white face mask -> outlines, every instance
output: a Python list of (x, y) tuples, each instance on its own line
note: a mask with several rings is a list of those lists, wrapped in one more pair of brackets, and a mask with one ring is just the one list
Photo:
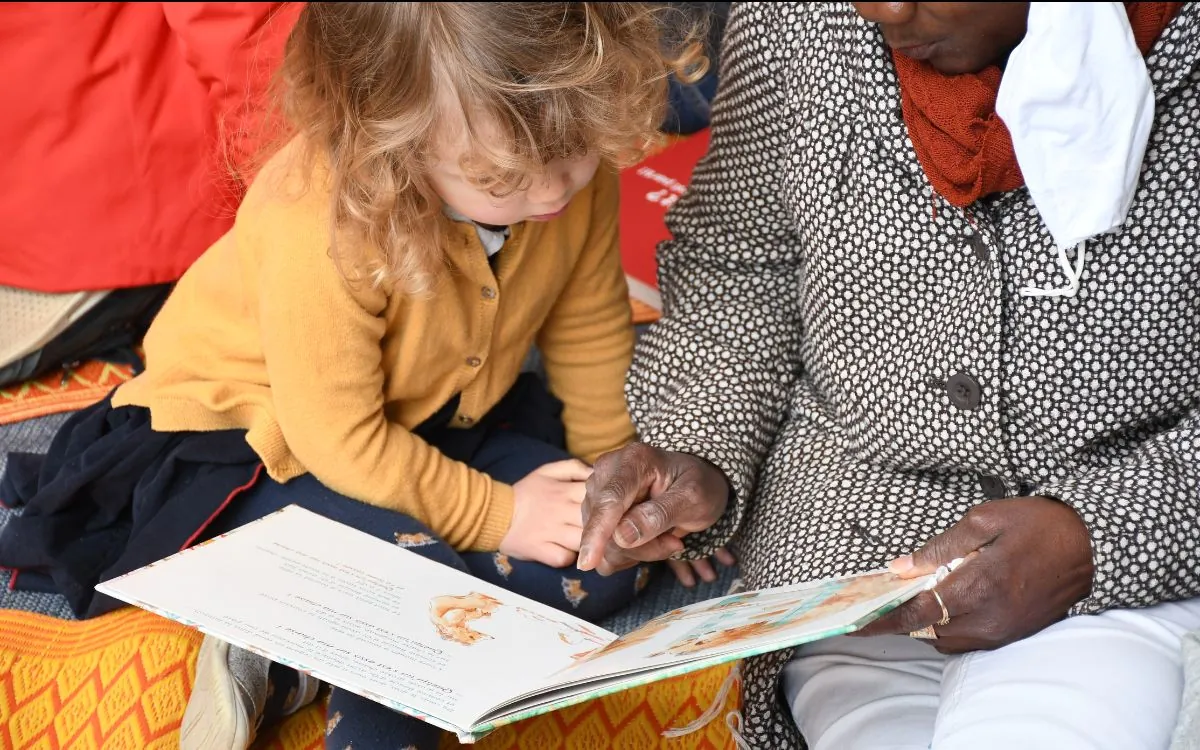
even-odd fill
[[(1059, 264), (1068, 279), (1068, 286), (1055, 289), (1025, 288), (1021, 293), (1033, 296), (1072, 296), (1078, 289), (1084, 263), (1085, 240), (1122, 226), (1132, 202), (1154, 116), (1153, 88), (1141, 53), (1137, 47), (1124, 6), (1119, 2), (1030, 2), (1026, 36), (1010, 55), (998, 92), (996, 110), (1012, 136), (1015, 154), (1030, 194), (1057, 247)], [(1068, 257), (1069, 249), (1076, 248), (1074, 265)]]

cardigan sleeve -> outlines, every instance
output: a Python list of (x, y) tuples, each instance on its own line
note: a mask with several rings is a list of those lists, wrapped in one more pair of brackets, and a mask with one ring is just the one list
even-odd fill
[(1136, 608), (1200, 595), (1200, 414), (1193, 412), (1172, 429), (1156, 435), (1119, 463), (1045, 483), (1029, 494), (1053, 497), (1074, 508), (1089, 529), (1095, 570), (1091, 595), (1073, 608), (1075, 614), (1090, 614), (1113, 608)]
[(785, 417), (788, 396), (799, 374), (801, 339), (798, 255), (801, 239), (793, 229), (782, 201), (786, 146), (792, 131), (777, 78), (786, 41), (761, 29), (779, 29), (776, 6), (768, 4), (735, 5), (727, 30), (709, 151), (696, 169), (689, 189), (667, 216), (673, 239), (659, 247), (659, 283), (664, 301), (664, 316), (638, 343), (627, 389), (631, 412), (643, 440), (660, 448), (694, 454), (711, 461), (726, 474), (734, 493), (725, 515), (709, 531), (687, 537), (687, 555), (705, 555), (728, 541), (737, 530), (754, 493), (759, 468)]

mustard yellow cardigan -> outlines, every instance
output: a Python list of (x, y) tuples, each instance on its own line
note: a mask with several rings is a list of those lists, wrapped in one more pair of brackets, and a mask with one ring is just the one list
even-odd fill
[(250, 190), (229, 233), (216, 242), (184, 275), (145, 338), (147, 371), (117, 390), (113, 404), (147, 406), (155, 431), (199, 431), (241, 428), (273, 479), (283, 482), (309, 471), (335, 491), (364, 502), (401, 511), (423, 521), (457, 549), (495, 550), (511, 523), (513, 489), (447, 457), (410, 432), (458, 393), (462, 397), (453, 423), (465, 428), (490, 410), (514, 383), (531, 344), (540, 346), (552, 391), (563, 401), (568, 450), (588, 461), (633, 439), (622, 388), (634, 345), (626, 289), (618, 251), (618, 180), (603, 168), (558, 219), (515, 225), (493, 271), (472, 225), (454, 223), (446, 251), (447, 271), (429, 296), (412, 296), (362, 283), (350, 283), (331, 257), (329, 196), (318, 170), (307, 178), (292, 144), (268, 163)]

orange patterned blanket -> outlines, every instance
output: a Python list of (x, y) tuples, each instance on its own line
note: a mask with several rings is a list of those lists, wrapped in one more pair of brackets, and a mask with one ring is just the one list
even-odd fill
[[(178, 747), (179, 727), (194, 678), (194, 667), (201, 636), (195, 631), (136, 608), (125, 608), (108, 615), (83, 622), (66, 621), (26, 612), (0, 611), (0, 750), (165, 750)], [(712, 702), (731, 667), (723, 666), (630, 690), (501, 729), (476, 746), (482, 750), (624, 748), (671, 748), (675, 750), (715, 750), (732, 747), (731, 737), (721, 717), (740, 706), (739, 692), (731, 690), (717, 719), (693, 734), (672, 741), (661, 737), (662, 730), (691, 722)], [(319, 701), (259, 738), (254, 750), (322, 750), (325, 727), (324, 708)], [(448, 736), (442, 750), (459, 746)]]
[(69, 372), (57, 371), (39, 379), (0, 389), (0, 424), (8, 424), (43, 416), (85, 408), (98, 401), (114, 388), (132, 378), (132, 370), (129, 366), (90, 361)]

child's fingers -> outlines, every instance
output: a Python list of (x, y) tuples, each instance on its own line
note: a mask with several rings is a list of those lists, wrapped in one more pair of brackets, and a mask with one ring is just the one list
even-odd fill
[(559, 484), (560, 493), (560, 497), (563, 502), (572, 506), (570, 512), (582, 518), (582, 513), (581, 508), (586, 492), (586, 482), (578, 481), (566, 481)]
[(581, 504), (576, 502), (571, 498), (564, 498), (547, 509), (546, 521), (576, 528), (581, 535), (583, 523)]
[(537, 554), (537, 561), (554, 568), (562, 568), (573, 564), (577, 557), (577, 551), (555, 543), (549, 542), (542, 545)]
[(585, 482), (591, 475), (593, 470), (591, 466), (577, 459), (569, 459), (546, 464), (537, 469), (538, 473), (550, 478), (565, 481)]
[(556, 536), (552, 541), (558, 545), (574, 552), (578, 552), (581, 543), (582, 535), (582, 525), (565, 525), (558, 527)]
[(714, 556), (719, 563), (727, 567), (730, 567), (736, 564), (736, 560), (732, 553), (722, 546), (715, 552)]
[(568, 498), (560, 502), (555, 504), (555, 510), (552, 515), (555, 519), (566, 525), (577, 527), (582, 531), (583, 523), (581, 505), (572, 498)]

